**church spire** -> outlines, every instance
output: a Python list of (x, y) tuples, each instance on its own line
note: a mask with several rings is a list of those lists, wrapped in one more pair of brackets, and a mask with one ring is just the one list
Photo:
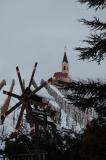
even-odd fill
[(62, 64), (62, 73), (63, 73), (67, 74), (67, 78), (69, 74), (69, 66), (68, 59), (66, 53), (66, 45), (65, 48)]
[(66, 62), (64, 63), (68, 63), (68, 61), (66, 53), (66, 47), (65, 45), (65, 50), (63, 59), (63, 63)]

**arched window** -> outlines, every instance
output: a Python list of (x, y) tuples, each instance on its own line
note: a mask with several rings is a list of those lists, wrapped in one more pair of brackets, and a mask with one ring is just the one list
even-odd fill
[(66, 70), (66, 66), (65, 67), (64, 65), (63, 70)]

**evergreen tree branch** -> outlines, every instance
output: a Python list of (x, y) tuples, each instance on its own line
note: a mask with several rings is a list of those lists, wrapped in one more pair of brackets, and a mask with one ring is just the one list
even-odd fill
[(73, 105), (79, 108), (84, 111), (89, 108), (94, 108), (96, 111), (96, 108), (100, 103), (101, 100), (97, 97), (95, 97), (89, 96), (91, 97), (87, 98), (80, 96), (74, 96), (76, 95), (70, 96), (69, 95), (67, 96), (68, 100), (70, 100)]
[(97, 10), (98, 9), (102, 9), (106, 7), (106, 0), (78, 0), (79, 2), (83, 4), (86, 3), (89, 8), (93, 7), (94, 8)]
[(66, 98), (71, 101), (69, 102), (76, 106), (82, 109), (83, 110), (85, 110), (87, 108), (94, 108), (98, 113), (99, 109), (98, 111), (99, 106), (104, 106), (106, 101), (106, 83), (104, 83), (98, 80), (98, 81), (89, 80), (87, 81), (72, 81), (71, 83), (67, 84), (60, 88), (60, 85), (59, 87), (61, 91), (64, 90), (70, 94), (66, 95)]
[(92, 35), (89, 37), (88, 36), (88, 40), (84, 40), (83, 42), (86, 42), (91, 46), (83, 48), (80, 47), (74, 48), (78, 51), (80, 51), (79, 60), (84, 60), (97, 61), (99, 65), (101, 61), (104, 60), (105, 56), (106, 58), (106, 33), (101, 33), (103, 34), (97, 35), (98, 34)]
[(85, 25), (90, 26), (88, 27), (92, 29), (90, 30), (101, 30), (101, 31), (105, 29), (106, 29), (106, 23), (100, 22), (100, 20), (96, 17), (94, 17), (94, 20), (90, 21), (87, 20), (83, 18), (80, 20), (78, 21), (84, 24)]

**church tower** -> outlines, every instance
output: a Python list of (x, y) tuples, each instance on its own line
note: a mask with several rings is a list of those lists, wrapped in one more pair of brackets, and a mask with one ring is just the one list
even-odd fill
[(66, 53), (66, 52), (65, 50), (63, 59), (62, 64), (62, 73), (67, 73), (67, 76), (69, 76), (69, 66), (68, 59)]
[(65, 50), (62, 63), (62, 68), (61, 72), (55, 72), (53, 76), (54, 78), (54, 82), (63, 81), (64, 82), (68, 82), (66, 83), (71, 82), (71, 80), (69, 74), (69, 64), (68, 59), (66, 53), (66, 48), (65, 46)]

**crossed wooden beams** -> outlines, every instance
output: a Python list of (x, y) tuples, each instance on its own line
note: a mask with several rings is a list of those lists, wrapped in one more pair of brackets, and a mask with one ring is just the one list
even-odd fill
[(45, 86), (49, 83), (51, 83), (52, 79), (53, 78), (49, 78), (46, 82), (45, 80), (41, 85), (37, 87), (32, 91), (30, 90), (32, 89), (30, 89), (33, 82), (34, 77), (37, 65), (37, 62), (36, 62), (33, 69), (30, 80), (28, 86), (29, 87), (25, 87), (25, 85), (22, 80), (19, 68), (17, 65), (16, 70), (18, 78), (22, 93), (21, 95), (16, 94), (9, 91), (10, 92), (6, 91), (3, 91), (3, 93), (7, 95), (15, 98), (19, 100), (18, 101), (12, 108), (5, 112), (6, 113), (2, 115), (2, 121), (4, 121), (6, 116), (13, 112), (14, 110), (20, 106), (21, 106), (21, 108), (18, 119), (16, 124), (15, 131), (18, 132), (20, 128), (21, 123), (24, 111), (25, 109), (27, 114), (28, 115), (30, 127), (31, 128), (31, 132), (34, 132), (33, 122), (32, 118), (31, 105), (35, 104), (38, 105), (39, 103), (39, 106), (44, 106), (48, 104), (43, 102), (42, 101), (42, 97), (38, 96), (36, 93)]

